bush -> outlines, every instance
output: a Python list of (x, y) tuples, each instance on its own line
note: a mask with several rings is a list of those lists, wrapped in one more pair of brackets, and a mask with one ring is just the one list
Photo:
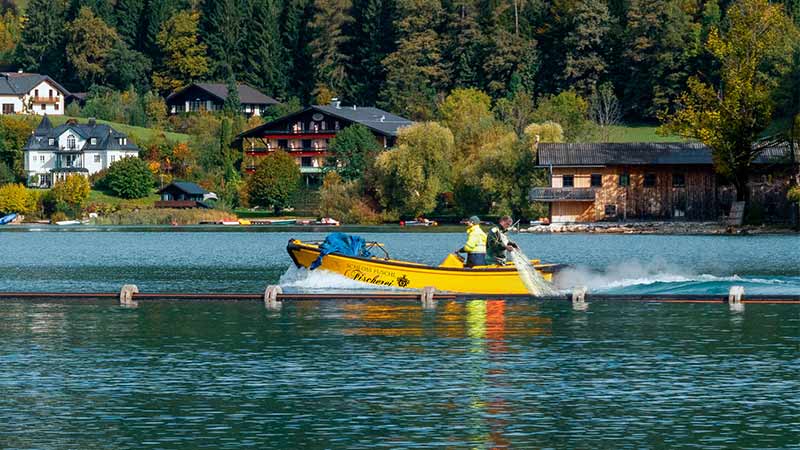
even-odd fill
[(795, 186), (790, 189), (787, 195), (788, 200), (792, 202), (800, 202), (800, 186)]
[(247, 199), (250, 206), (272, 207), (276, 212), (289, 206), (289, 202), (299, 187), (300, 171), (293, 158), (287, 153), (283, 151), (277, 151), (266, 156), (258, 165), (255, 172), (246, 180)]
[(320, 193), (320, 200), (319, 215), (323, 217), (332, 217), (343, 223), (368, 224), (379, 224), (384, 221), (384, 217), (369, 205), (367, 201), (361, 197), (358, 182), (354, 181), (344, 181), (336, 172), (330, 172), (325, 176)]
[(154, 183), (152, 174), (146, 162), (139, 158), (124, 158), (111, 164), (109, 168), (104, 182), (115, 196), (127, 199), (133, 199), (146, 197), (151, 193)]
[(35, 211), (36, 207), (36, 196), (21, 184), (7, 184), (0, 187), (0, 213), (5, 214), (15, 213), (22, 214), (29, 214)]
[(52, 189), (51, 193), (57, 204), (64, 203), (72, 210), (73, 214), (77, 214), (84, 203), (88, 198), (90, 190), (89, 180), (84, 176), (77, 174), (70, 174), (66, 179), (55, 184)]

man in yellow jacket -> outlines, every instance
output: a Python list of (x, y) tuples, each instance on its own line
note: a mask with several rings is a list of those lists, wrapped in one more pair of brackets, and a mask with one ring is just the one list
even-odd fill
[(487, 236), (480, 226), (480, 219), (476, 216), (469, 217), (467, 232), (467, 243), (460, 249), (456, 252), (467, 254), (466, 267), (472, 267), (486, 264), (486, 246)]

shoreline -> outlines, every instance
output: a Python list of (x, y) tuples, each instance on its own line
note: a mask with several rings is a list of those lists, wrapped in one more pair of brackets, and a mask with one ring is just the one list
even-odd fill
[[(341, 232), (354, 233), (364, 232), (379, 233), (405, 233), (412, 234), (463, 233), (464, 227), (460, 225), (442, 225), (435, 227), (402, 227), (397, 224), (369, 225), (352, 224), (337, 226), (313, 225), (223, 225), (215, 224), (171, 225), (138, 224), (120, 225), (99, 225), (91, 224), (61, 225), (25, 223), (1, 226), (0, 232), (82, 232), (86, 231), (103, 232), (241, 232), (296, 233), (300, 232), (323, 233)], [(514, 233), (531, 234), (637, 234), (660, 235), (757, 235), (782, 234), (800, 234), (800, 232), (787, 226), (749, 226), (733, 227), (715, 222), (628, 222), (606, 223), (579, 223), (540, 225), (521, 228)]]

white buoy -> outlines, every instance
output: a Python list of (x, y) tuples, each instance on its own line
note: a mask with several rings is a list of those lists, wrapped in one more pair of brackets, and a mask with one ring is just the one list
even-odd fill
[(572, 302), (573, 310), (580, 311), (584, 311), (588, 309), (588, 304), (585, 299), (587, 291), (587, 287), (578, 287), (572, 290)]
[(432, 310), (436, 308), (436, 301), (434, 297), (435, 293), (435, 288), (430, 286), (429, 286), (422, 289), (420, 297), (423, 309)]
[(281, 287), (277, 285), (269, 285), (266, 289), (264, 293), (264, 302), (266, 309), (271, 310), (279, 310), (283, 304), (278, 300), (278, 295), (283, 293)]
[(138, 302), (134, 298), (134, 294), (140, 293), (137, 286), (132, 284), (127, 284), (122, 286), (119, 297), (119, 303), (121, 307), (130, 308), (138, 308)]
[(744, 312), (744, 304), (742, 300), (744, 296), (744, 286), (732, 286), (729, 291), (728, 301), (729, 305), (731, 311), (736, 312)]

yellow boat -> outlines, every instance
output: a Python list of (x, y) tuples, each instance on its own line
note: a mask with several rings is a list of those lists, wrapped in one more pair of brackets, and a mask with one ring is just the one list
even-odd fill
[[(367, 257), (349, 256), (338, 253), (331, 253), (323, 257), (321, 265), (316, 270), (320, 269), (339, 274), (351, 279), (380, 287), (420, 289), (431, 286), (438, 290), (459, 293), (502, 295), (521, 295), (529, 294), (514, 265), (509, 263), (504, 266), (492, 265), (464, 268), (461, 258), (454, 254), (449, 254), (439, 266), (434, 266), (391, 259), (380, 243), (367, 243), (367, 249), (380, 249), (384, 255)], [(303, 242), (292, 238), (288, 243), (287, 251), (297, 267), (308, 269), (319, 256), (321, 242)], [(552, 282), (553, 275), (565, 266), (560, 264), (541, 264), (539, 260), (532, 260), (533, 265), (546, 281)]]

